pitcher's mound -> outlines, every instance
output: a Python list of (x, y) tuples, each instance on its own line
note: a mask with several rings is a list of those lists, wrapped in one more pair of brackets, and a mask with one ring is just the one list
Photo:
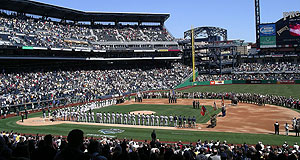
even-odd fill
[(135, 113), (133, 114), (140, 114), (138, 113), (142, 114), (146, 114), (145, 115), (154, 113), (153, 114), (157, 113), (156, 112), (144, 110), (142, 111), (134, 111), (129, 113), (131, 114)]

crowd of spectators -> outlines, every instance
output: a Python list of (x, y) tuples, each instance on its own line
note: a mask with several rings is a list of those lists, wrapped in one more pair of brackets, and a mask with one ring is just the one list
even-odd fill
[(88, 101), (101, 98), (102, 96), (113, 95), (121, 95), (138, 91), (171, 89), (177, 86), (191, 74), (192, 69), (179, 63), (175, 63), (169, 68), (156, 68), (141, 70), (143, 69), (117, 69), (95, 70), (58, 71), (40, 72), (6, 73), (0, 74), (0, 106), (15, 105), (33, 102), (37, 102), (47, 100), (54, 100), (62, 98), (71, 98), (80, 97)]
[(11, 159), (52, 160), (64, 160), (68, 159), (77, 160), (151, 160), (219, 160), (242, 160), (246, 159), (257, 160), (263, 159), (265, 160), (298, 159), (300, 151), (297, 143), (292, 144), (291, 146), (286, 142), (280, 146), (273, 146), (259, 142), (255, 145), (249, 145), (245, 143), (240, 145), (228, 144), (226, 140), (222, 141), (207, 140), (203, 141), (199, 140), (195, 143), (185, 144), (180, 141), (173, 143), (163, 143), (156, 139), (141, 141), (136, 141), (132, 139), (120, 139), (103, 137), (99, 138), (90, 138), (84, 137), (84, 133), (80, 130), (75, 129), (69, 132), (67, 138), (62, 136), (54, 137), (50, 134), (45, 136), (35, 135), (25, 135), (11, 131), (11, 132), (2, 131), (0, 137), (0, 159), (7, 160)]
[(114, 27), (100, 26), (101, 29), (93, 29), (94, 34), (96, 35), (99, 41), (120, 41), (124, 42), (137, 41), (172, 41), (175, 39), (168, 32), (165, 28), (157, 27), (159, 26), (139, 26), (141, 27), (133, 26), (126, 25), (124, 26)]
[(7, 15), (1, 12), (0, 17), (0, 38), (1, 44), (21, 46), (29, 46), (51, 48), (64, 48), (81, 47), (90, 48), (97, 47), (97, 43), (91, 43), (93, 42), (116, 41), (124, 42), (135, 41), (172, 41), (175, 39), (168, 32), (164, 27), (154, 26), (133, 26), (127, 25), (123, 26), (121, 25), (117, 26), (109, 25), (106, 26), (100, 25), (91, 26), (70, 24), (61, 22), (57, 22), (49, 20), (34, 19), (29, 17), (23, 16)]
[(296, 72), (300, 71), (300, 64), (291, 63), (285, 62), (281, 62), (283, 63), (263, 63), (265, 64), (257, 63), (243, 63), (237, 67), (236, 66), (233, 70), (233, 72), (265, 72), (269, 73), (276, 72), (284, 73), (287, 71), (292, 71)]
[(38, 47), (63, 48), (70, 48), (73, 44), (67, 42), (71, 40), (81, 41), (83, 43), (76, 43), (76, 46), (82, 46), (80, 47), (88, 46), (88, 41), (92, 41), (93, 38), (88, 28), (74, 25), (64, 24), (59, 23), (50, 21), (44, 21), (33, 19), (27, 19), (26, 17), (20, 18), (16, 18), (11, 16), (9, 17), (0, 17), (0, 32), (5, 33), (9, 33), (8, 38), (9, 42), (11, 42), (11, 45), (34, 46)]
[(199, 74), (198, 78), (197, 76), (197, 81), (216, 81), (233, 80), (299, 80), (300, 78), (300, 73), (292, 74), (281, 74), (263, 73), (252, 74), (248, 73), (243, 73), (239, 74), (225, 74), (219, 75), (203, 74)]
[(214, 75), (212, 74), (201, 74), (197, 77), (197, 81), (213, 81), (234, 80), (299, 80), (300, 78), (300, 64), (290, 63), (268, 63), (264, 64), (256, 63), (243, 63), (237, 67), (234, 67), (231, 73), (231, 74)]

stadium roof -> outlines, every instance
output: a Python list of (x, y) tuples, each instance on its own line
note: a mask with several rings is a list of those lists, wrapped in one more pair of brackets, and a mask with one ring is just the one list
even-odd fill
[(17, 12), (21, 13), (25, 13), (43, 16), (56, 18), (61, 19), (77, 21), (89, 21), (110, 22), (165, 22), (169, 18), (170, 14), (162, 13), (125, 13), (103, 12), (89, 12), (72, 9), (53, 5), (29, 0), (0, 0), (0, 9), (8, 10)]

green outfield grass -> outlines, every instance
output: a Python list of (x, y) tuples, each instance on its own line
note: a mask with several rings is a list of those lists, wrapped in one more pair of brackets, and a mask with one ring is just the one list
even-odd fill
[(253, 93), (268, 94), (284, 96), (289, 97), (291, 96), (296, 98), (300, 98), (300, 85), (296, 84), (292, 85), (293, 84), (236, 84), (232, 85), (226, 85), (206, 86), (198, 86), (184, 90), (181, 91), (184, 92), (226, 92), (245, 93)]
[[(284, 141), (287, 141), (290, 145), (294, 143), (299, 141), (299, 138), (291, 136), (276, 135), (256, 134), (227, 133), (223, 132), (214, 132), (196, 131), (164, 130), (156, 130), (157, 136), (161, 141), (178, 141), (180, 140), (184, 142), (195, 142), (199, 139), (204, 140), (226, 140), (230, 143), (236, 144), (240, 144), (245, 142), (249, 144), (255, 144), (259, 141), (261, 141), (265, 144), (276, 145), (282, 145)], [(70, 130), (75, 129), (79, 129), (83, 130), (85, 134), (102, 134), (97, 131), (103, 129), (109, 129), (113, 127), (107, 127), (98, 126), (65, 124), (50, 126), (39, 126), (35, 127), (27, 126), (23, 126), (16, 124), (16, 121), (20, 119), (20, 117), (11, 117), (13, 118), (1, 119), (0, 122), (0, 130), (10, 131), (13, 130), (20, 133), (45, 134), (61, 135), (66, 136)], [(132, 138), (138, 140), (151, 140), (151, 135), (152, 129), (125, 128), (119, 127), (114, 127), (112, 128), (116, 128), (125, 130), (125, 132), (119, 134), (113, 135), (119, 138)], [(29, 115), (29, 118), (43, 115), (40, 113), (34, 113)]]
[(172, 114), (173, 116), (175, 115), (180, 116), (178, 115), (185, 116), (187, 118), (190, 116), (195, 116), (196, 118), (197, 123), (205, 123), (209, 121), (211, 115), (220, 113), (221, 109), (214, 111), (212, 107), (210, 106), (205, 106), (207, 110), (205, 116), (200, 115), (201, 109), (194, 109), (193, 110), (192, 105), (163, 105), (143, 104), (131, 104), (133, 105), (129, 105), (113, 106), (107, 107), (96, 110), (93, 111), (96, 112), (108, 112), (112, 113), (113, 112), (126, 113), (134, 111), (138, 111), (147, 110), (156, 112), (156, 115), (164, 115), (168, 116)]

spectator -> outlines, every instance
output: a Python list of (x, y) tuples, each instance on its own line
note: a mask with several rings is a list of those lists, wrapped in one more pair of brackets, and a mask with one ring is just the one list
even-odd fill
[(34, 151), (32, 156), (31, 159), (34, 160), (38, 160), (42, 159), (49, 160), (53, 160), (57, 152), (57, 150), (54, 146), (53, 144), (52, 135), (46, 135), (43, 140), (39, 142), (39, 146), (37, 150), (35, 152)]
[(67, 138), (68, 142), (67, 146), (61, 151), (56, 155), (55, 160), (84, 160), (89, 158), (84, 154), (82, 150), (81, 150), (83, 146), (83, 131), (77, 129), (73, 129), (75, 130), (70, 131)]

